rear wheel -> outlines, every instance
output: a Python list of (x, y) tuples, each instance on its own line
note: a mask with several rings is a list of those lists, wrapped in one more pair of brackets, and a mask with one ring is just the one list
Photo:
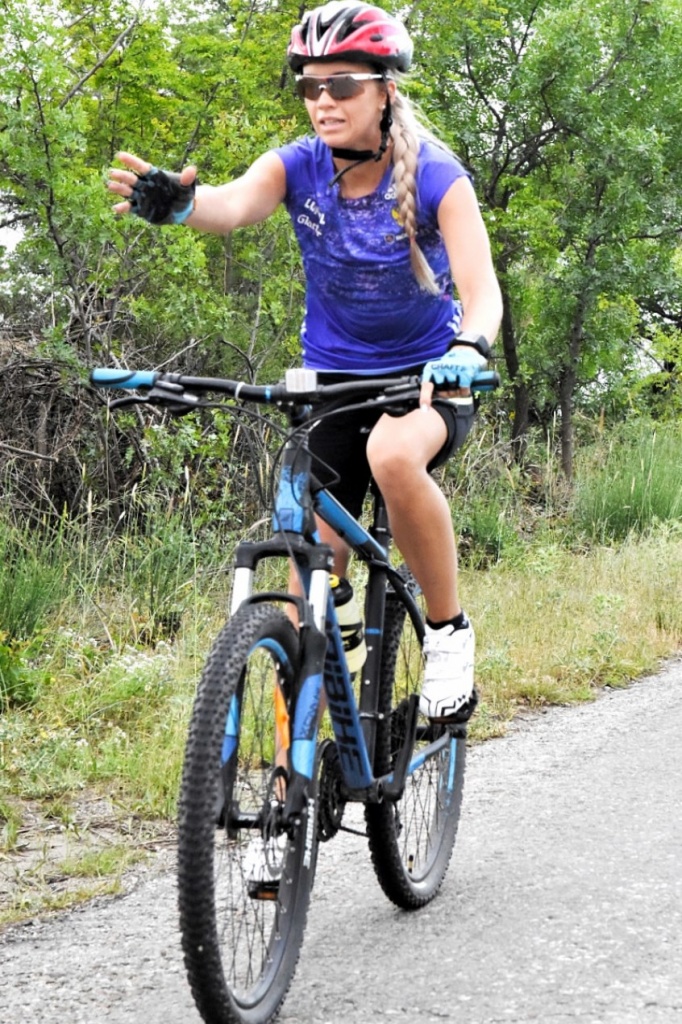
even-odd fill
[[(367, 830), (374, 869), (384, 892), (397, 905), (407, 910), (421, 907), (434, 897), (442, 884), (454, 847), (461, 806), (466, 754), (466, 726), (433, 725), (419, 713), (415, 754), (430, 752), (422, 764), (409, 774), (401, 800), (366, 805)], [(409, 695), (421, 692), (424, 664), (422, 644), (405, 607), (394, 592), (388, 592), (386, 605), (379, 701), (380, 719), (378, 723), (375, 753), (375, 776), (386, 775), (392, 770), (405, 734)]]
[(240, 609), (217, 637), (200, 682), (190, 726), (180, 796), (178, 871), (181, 935), (188, 977), (199, 1012), (208, 1024), (263, 1024), (274, 1017), (292, 981), (302, 942), (315, 865), (315, 820), (307, 831), (308, 815), (314, 814), (315, 792), (310, 792), (298, 824), (286, 831), (281, 820), (289, 766), (288, 722), (298, 663), (298, 636), (287, 617), (273, 605), (261, 604)]

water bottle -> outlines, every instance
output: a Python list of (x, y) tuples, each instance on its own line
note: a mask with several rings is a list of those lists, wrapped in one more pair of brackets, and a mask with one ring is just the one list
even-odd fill
[(332, 594), (340, 629), (349, 672), (354, 673), (360, 670), (365, 661), (367, 654), (362, 618), (352, 587), (347, 579), (331, 575), (330, 580)]

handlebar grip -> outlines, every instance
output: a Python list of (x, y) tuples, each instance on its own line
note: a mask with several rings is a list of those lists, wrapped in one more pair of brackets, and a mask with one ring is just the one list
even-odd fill
[(476, 378), (472, 381), (471, 388), (472, 391), (493, 391), (501, 385), (501, 379), (497, 371), (491, 370), (486, 370), (478, 374)]
[(90, 381), (94, 386), (106, 388), (123, 389), (149, 388), (153, 387), (159, 375), (157, 371), (134, 371), (105, 368), (94, 368), (90, 374)]

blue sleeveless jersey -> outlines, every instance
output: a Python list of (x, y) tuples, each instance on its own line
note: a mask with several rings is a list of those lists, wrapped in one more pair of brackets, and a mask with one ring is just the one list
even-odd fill
[(461, 306), (454, 298), (449, 263), (437, 222), (438, 205), (453, 182), (467, 173), (451, 154), (428, 142), (421, 142), (417, 181), (418, 242), (436, 276), (441, 294), (434, 296), (419, 288), (410, 263), (409, 242), (401, 224), (390, 164), (376, 192), (358, 199), (344, 199), (330, 182), (335, 173), (330, 149), (316, 137), (305, 137), (276, 150), (285, 165), (287, 186), (285, 201), (301, 250), (307, 283), (306, 310), (301, 334), (305, 366), (321, 370), (374, 375), (413, 367), (442, 354), (450, 344), (461, 320)]

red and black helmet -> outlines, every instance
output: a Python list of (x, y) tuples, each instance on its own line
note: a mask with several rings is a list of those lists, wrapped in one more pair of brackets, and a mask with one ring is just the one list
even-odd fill
[(368, 63), (381, 68), (407, 71), (412, 60), (413, 44), (403, 24), (376, 6), (344, 0), (332, 0), (307, 13), (300, 24), (293, 28), (287, 54), (289, 65), (297, 73), (306, 62), (317, 61), (347, 60)]

